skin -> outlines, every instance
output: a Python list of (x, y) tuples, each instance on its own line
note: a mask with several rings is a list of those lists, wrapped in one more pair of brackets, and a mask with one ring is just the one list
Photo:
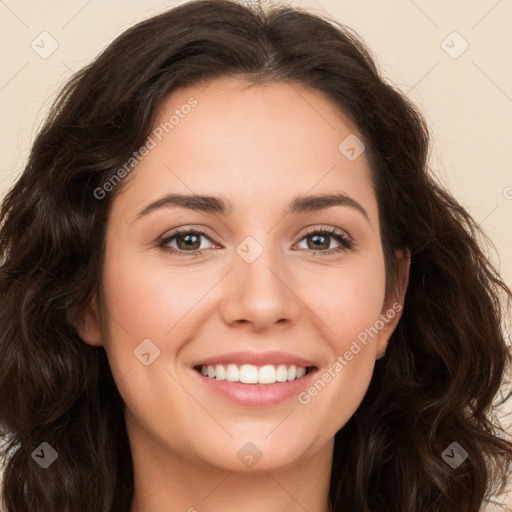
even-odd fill
[[(84, 342), (105, 347), (116, 383), (126, 404), (126, 419), (135, 470), (135, 495), (130, 512), (169, 511), (326, 511), (334, 436), (358, 408), (370, 383), (376, 358), (381, 357), (400, 316), (398, 312), (308, 404), (301, 404), (295, 396), (271, 407), (237, 405), (207, 389), (190, 365), (203, 358), (243, 350), (258, 352), (280, 350), (314, 361), (321, 376), (348, 350), (357, 336), (397, 304), (403, 304), (410, 259), (398, 251), (401, 288), (385, 296), (385, 271), (376, 198), (365, 153), (352, 162), (337, 148), (348, 135), (359, 133), (321, 93), (293, 84), (268, 84), (249, 87), (247, 82), (224, 78), (205, 85), (174, 90), (162, 107), (154, 127), (165, 121), (193, 95), (198, 104), (145, 156), (123, 185), (121, 193), (115, 198), (108, 222), (101, 300), (95, 300), (86, 312), (79, 330)], [(147, 205), (170, 193), (221, 196), (232, 203), (232, 209), (225, 214), (198, 211), (169, 205), (137, 218)], [(344, 192), (366, 210), (368, 218), (355, 208), (345, 205), (291, 215), (286, 208), (297, 195)], [(200, 238), (201, 255), (176, 255), (158, 247), (158, 241), (180, 226), (206, 230), (210, 236)], [(305, 228), (335, 228), (353, 241), (352, 249), (325, 254), (342, 245), (330, 236), (318, 250), (304, 232)], [(264, 252), (250, 264), (235, 251), (248, 235), (258, 241)], [(134, 350), (147, 338), (159, 348), (161, 354), (147, 367), (134, 356)], [(236, 455), (249, 442), (257, 448), (263, 457), (249, 469)], [(185, 250), (175, 239), (167, 245)]]

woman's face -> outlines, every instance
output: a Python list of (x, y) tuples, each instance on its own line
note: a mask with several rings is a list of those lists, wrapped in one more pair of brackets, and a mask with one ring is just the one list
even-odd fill
[(114, 202), (108, 222), (100, 321), (93, 306), (81, 332), (87, 343), (105, 346), (116, 383), (126, 404), (127, 426), (132, 442), (159, 457), (164, 455), (234, 471), (265, 470), (296, 464), (332, 450), (333, 436), (357, 410), (370, 382), (376, 358), (381, 356), (399, 317), (400, 295), (385, 297), (385, 269), (376, 198), (361, 137), (321, 94), (293, 84), (271, 84), (248, 87), (246, 82), (226, 79), (174, 91), (162, 108), (144, 155)]

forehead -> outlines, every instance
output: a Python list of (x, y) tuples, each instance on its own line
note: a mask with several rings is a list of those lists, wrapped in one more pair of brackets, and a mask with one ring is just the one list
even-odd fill
[(321, 93), (298, 84), (280, 83), (253, 84), (240, 80), (223, 78), (204, 84), (181, 88), (174, 91), (161, 106), (150, 136), (154, 146), (139, 163), (132, 174), (128, 193), (136, 194), (138, 204), (146, 200), (154, 200), (156, 196), (173, 191), (188, 193), (230, 196), (234, 204), (239, 200), (246, 205), (257, 196), (260, 203), (278, 201), (298, 194), (342, 191), (370, 202), (374, 201), (369, 168), (364, 152), (355, 159), (347, 158), (345, 141), (361, 141), (362, 137), (354, 126), (332, 102)]

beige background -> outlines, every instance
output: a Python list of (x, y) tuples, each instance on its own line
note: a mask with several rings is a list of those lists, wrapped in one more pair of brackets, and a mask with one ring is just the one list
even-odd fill
[[(467, 208), (495, 243), (498, 254), (492, 255), (508, 284), (512, 285), (512, 158), (510, 150), (512, 139), (512, 68), (509, 63), (512, 52), (512, 0), (373, 0), (293, 0), (288, 3), (331, 15), (360, 34), (374, 53), (384, 75), (420, 106), (430, 125), (433, 141), (431, 161), (439, 176), (451, 191)], [(157, 0), (47, 0), (43, 2), (32, 0), (0, 0), (0, 46), (2, 53), (2, 65), (0, 69), (0, 134), (3, 156), (0, 162), (0, 197), (4, 194), (24, 166), (33, 137), (60, 85), (95, 56), (117, 35), (136, 22), (182, 2)], [(49, 57), (52, 46), (59, 46)], [(512, 495), (508, 505), (512, 511)]]

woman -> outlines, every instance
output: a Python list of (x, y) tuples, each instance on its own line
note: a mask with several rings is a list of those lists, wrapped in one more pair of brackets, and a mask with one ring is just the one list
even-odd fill
[(182, 5), (130, 28), (66, 85), (35, 142), (26, 169), (3, 202), (1, 213), (1, 310), (0, 417), (7, 440), (3, 495), (6, 511), (286, 510), (333, 511), (477, 511), (504, 484), (512, 455), (512, 446), (489, 413), (511, 358), (500, 326), (511, 294), (479, 246), (479, 229), (463, 207), (436, 183), (427, 166), (428, 134), (424, 120), (407, 99), (382, 80), (365, 46), (343, 26), (286, 6), (258, 12), (225, 0), (203, 0)]

